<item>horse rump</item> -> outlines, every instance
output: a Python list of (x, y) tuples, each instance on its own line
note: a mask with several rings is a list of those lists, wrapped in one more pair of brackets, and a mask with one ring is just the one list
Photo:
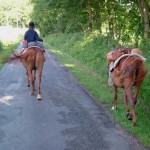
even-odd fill
[(120, 71), (119, 75), (120, 73), (120, 78), (123, 79), (130, 77), (132, 78), (133, 82), (137, 82), (143, 80), (146, 74), (145, 70), (144, 72), (143, 69), (146, 70), (145, 65), (144, 65), (142, 60), (138, 58), (133, 58), (133, 62), (129, 63), (130, 64), (126, 66)]

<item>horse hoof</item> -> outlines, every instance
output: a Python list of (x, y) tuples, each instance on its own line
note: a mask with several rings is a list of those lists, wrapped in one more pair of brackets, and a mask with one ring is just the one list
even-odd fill
[(31, 96), (34, 96), (34, 93), (30, 93)]
[(42, 100), (41, 94), (40, 96), (38, 93), (37, 100)]
[(117, 108), (113, 106), (111, 109), (114, 110), (118, 109)]
[(27, 84), (27, 87), (30, 87), (30, 84)]

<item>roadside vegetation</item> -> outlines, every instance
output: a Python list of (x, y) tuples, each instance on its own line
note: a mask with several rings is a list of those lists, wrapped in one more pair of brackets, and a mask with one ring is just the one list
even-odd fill
[(0, 70), (4, 64), (3, 60), (5, 60), (5, 58), (6, 58), (12, 54), (17, 47), (20, 41), (19, 40), (15, 42), (10, 42), (6, 43), (4, 42), (5, 43), (0, 42)]
[[(106, 53), (111, 50), (112, 47), (117, 47), (118, 43), (114, 40), (107, 36), (102, 35), (96, 32), (90, 34), (74, 33), (76, 34), (53, 34), (49, 35), (46, 39), (47, 43), (45, 45), (52, 53), (56, 55), (59, 60), (68, 68), (86, 89), (110, 112), (115, 120), (121, 124), (125, 129), (131, 133), (142, 143), (147, 147), (150, 147), (150, 132), (150, 99), (150, 95), (149, 91), (150, 87), (150, 78), (149, 71), (142, 85), (137, 105), (136, 104), (137, 121), (137, 125), (135, 128), (132, 126), (132, 122), (128, 121), (126, 117), (126, 113), (123, 101), (123, 91), (121, 88), (119, 91), (119, 96), (117, 104), (118, 104), (118, 108), (116, 111), (112, 111), (111, 108), (113, 104), (113, 88), (108, 85), (107, 81), (108, 77), (108, 73), (106, 65)], [(148, 70), (150, 69), (150, 65), (148, 53), (150, 50), (150, 42), (144, 42), (146, 43), (140, 42), (139, 46), (147, 60), (146, 65)]]

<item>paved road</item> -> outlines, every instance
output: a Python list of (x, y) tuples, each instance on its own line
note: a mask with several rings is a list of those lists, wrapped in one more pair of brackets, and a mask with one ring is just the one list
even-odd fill
[(44, 67), (42, 81), (42, 93), (43, 101), (37, 101), (35, 96), (30, 96), (30, 88), (26, 87), (26, 79), (25, 70), (21, 63), (17, 63), (5, 64), (5, 65), (0, 72), (0, 150), (143, 150), (144, 148), (137, 143), (137, 141), (127, 134), (117, 125), (113, 122), (111, 118), (100, 105), (97, 104), (79, 84), (72, 76), (63, 65), (58, 62), (54, 56), (46, 52), (46, 61)]

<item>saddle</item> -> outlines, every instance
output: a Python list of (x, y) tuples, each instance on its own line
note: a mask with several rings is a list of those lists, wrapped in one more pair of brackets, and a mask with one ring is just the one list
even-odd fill
[(146, 58), (145, 58), (141, 55), (134, 53), (132, 54), (124, 54), (117, 59), (109, 65), (109, 70), (111, 73), (116, 66), (117, 68), (117, 66), (121, 59), (123, 59), (125, 57), (137, 57), (141, 59), (142, 61), (146, 61)]

